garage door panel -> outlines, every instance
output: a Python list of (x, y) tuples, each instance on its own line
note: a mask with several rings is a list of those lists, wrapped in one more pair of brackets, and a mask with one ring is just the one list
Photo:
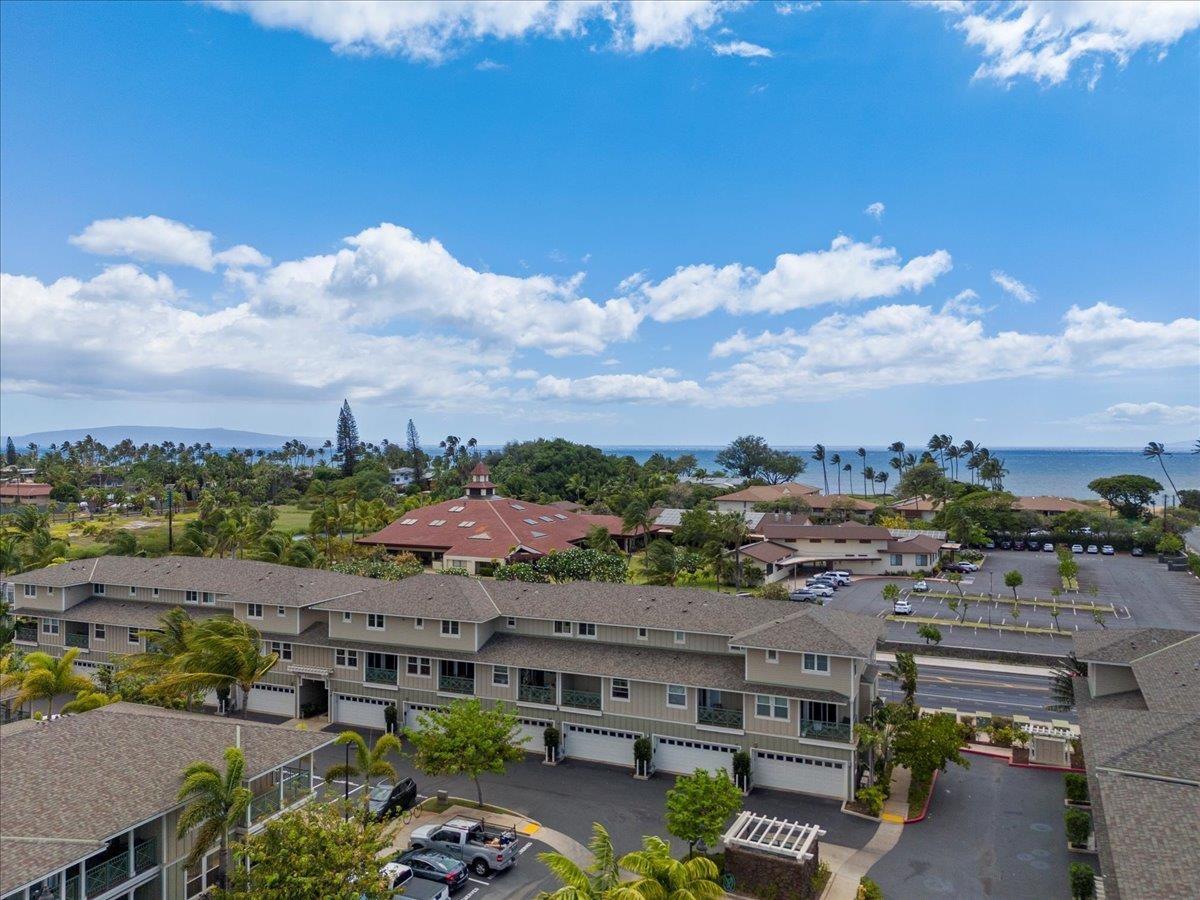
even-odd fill
[(334, 717), (337, 722), (362, 728), (386, 730), (385, 707), (392, 701), (338, 694), (335, 698), (335, 710)]
[(405, 703), (405, 719), (404, 717), (405, 728), (412, 731), (421, 731), (420, 716), (440, 708), (434, 705), (411, 703)]
[(654, 743), (654, 754), (653, 763), (656, 770), (676, 774), (690, 774), (698, 768), (712, 771), (724, 770), (733, 777), (733, 757), (741, 747), (690, 739), (656, 736)]
[(516, 736), (518, 740), (522, 737), (528, 737), (527, 741), (520, 745), (525, 751), (541, 755), (545, 753), (544, 731), (549, 726), (553, 725), (553, 721), (524, 718), (519, 718)]
[(847, 793), (847, 762), (772, 751), (755, 750), (752, 765), (752, 778), (754, 786), (844, 799)]
[(257, 684), (252, 687), (246, 703), (247, 711), (292, 717), (296, 715), (295, 688), (272, 684)]
[(633, 745), (641, 733), (592, 726), (564, 723), (563, 730), (564, 742), (563, 753), (564, 757), (600, 762), (632, 768), (634, 762)]

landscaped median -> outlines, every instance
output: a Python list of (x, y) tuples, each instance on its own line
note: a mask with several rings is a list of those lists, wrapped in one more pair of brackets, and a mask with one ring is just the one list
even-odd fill
[(889, 621), (900, 622), (909, 622), (919, 625), (928, 625), (990, 630), (1023, 634), (1042, 634), (1054, 636), (1070, 637), (1071, 633), (1049, 628), (1036, 626), (999, 624), (980, 622), (967, 622), (958, 620), (924, 616), (887, 614), (884, 618)]

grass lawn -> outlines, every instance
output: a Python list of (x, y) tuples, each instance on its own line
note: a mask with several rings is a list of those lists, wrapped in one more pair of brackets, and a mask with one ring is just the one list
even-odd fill
[(285, 504), (273, 508), (278, 512), (275, 528), (281, 531), (294, 534), (308, 529), (312, 514), (312, 510), (303, 510), (294, 504)]

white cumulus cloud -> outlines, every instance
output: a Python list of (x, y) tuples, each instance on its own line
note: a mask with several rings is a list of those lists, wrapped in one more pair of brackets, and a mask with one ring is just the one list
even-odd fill
[(1036, 292), (1017, 279), (1000, 270), (993, 270), (990, 277), (1004, 292), (1021, 303), (1026, 304), (1033, 303), (1036, 299)]
[(1077, 63), (1090, 62), (1089, 88), (1093, 87), (1105, 59), (1112, 59), (1123, 67), (1138, 50), (1149, 49), (1162, 53), (1200, 25), (1200, 3), (1188, 0), (1162, 2), (1158, 0), (1012, 0), (1008, 2), (945, 2), (930, 4), (953, 16), (956, 27), (964, 33), (968, 44), (979, 49), (983, 57), (974, 77), (1008, 83), (1019, 78), (1029, 78), (1041, 83), (1055, 85), (1065, 82)]
[(1171, 405), (1153, 401), (1140, 403), (1124, 402), (1114, 404), (1101, 411), (1078, 418), (1073, 422), (1099, 429), (1132, 426), (1189, 426), (1193, 428), (1200, 428), (1200, 406), (1192, 405)]
[(161, 216), (151, 215), (94, 220), (80, 234), (69, 237), (69, 242), (93, 254), (130, 258), (138, 261), (191, 267), (211, 272), (216, 264), (233, 268), (262, 267), (270, 264), (270, 259), (254, 248), (243, 244), (218, 253), (213, 252), (214, 234)]
[(773, 56), (773, 52), (767, 47), (740, 40), (736, 40), (725, 43), (713, 44), (713, 52), (719, 56), (734, 56), (746, 58), (769, 58)]
[(874, 218), (878, 221), (882, 219), (886, 208), (885, 204), (877, 201), (870, 204), (864, 209), (864, 213)]

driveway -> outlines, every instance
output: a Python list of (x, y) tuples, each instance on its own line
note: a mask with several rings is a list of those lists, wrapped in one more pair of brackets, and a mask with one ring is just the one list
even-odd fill
[(880, 884), (886, 898), (1046, 898), (1067, 896), (1067, 865), (1078, 857), (1067, 853), (1063, 814), (1063, 777), (1061, 773), (1011, 767), (998, 759), (969, 755), (970, 770), (952, 766), (939, 777), (926, 821), (904, 827), (899, 843), (870, 869), (868, 875)]

